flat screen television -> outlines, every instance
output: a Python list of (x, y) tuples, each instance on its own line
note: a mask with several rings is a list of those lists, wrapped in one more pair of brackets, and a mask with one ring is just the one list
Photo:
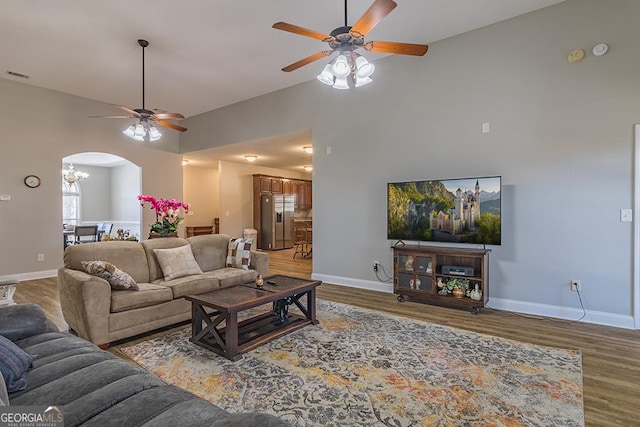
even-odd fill
[(387, 239), (392, 240), (428, 241), (501, 245), (501, 176), (436, 180), (387, 183)]

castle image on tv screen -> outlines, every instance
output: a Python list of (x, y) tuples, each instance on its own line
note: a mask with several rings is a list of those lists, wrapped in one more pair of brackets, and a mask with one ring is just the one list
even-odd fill
[(501, 177), (488, 177), (391, 183), (387, 184), (388, 239), (466, 243), (475, 243), (501, 245)]

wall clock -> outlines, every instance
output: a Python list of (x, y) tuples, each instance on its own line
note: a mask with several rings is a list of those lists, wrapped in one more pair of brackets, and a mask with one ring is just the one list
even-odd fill
[(24, 178), (24, 183), (27, 187), (31, 188), (35, 188), (40, 186), (41, 184), (41, 180), (38, 176), (34, 175), (29, 175)]

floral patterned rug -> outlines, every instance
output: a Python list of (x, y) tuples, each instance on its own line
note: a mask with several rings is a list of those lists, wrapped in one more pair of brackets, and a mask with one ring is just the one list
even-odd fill
[(241, 360), (232, 362), (189, 342), (190, 327), (122, 349), (123, 353), (167, 382), (192, 392), (232, 412), (255, 411), (271, 413), (286, 419), (294, 426), (584, 426), (581, 356), (579, 351), (533, 345), (390, 315), (333, 302), (318, 300), (319, 325), (305, 327), (245, 354)]

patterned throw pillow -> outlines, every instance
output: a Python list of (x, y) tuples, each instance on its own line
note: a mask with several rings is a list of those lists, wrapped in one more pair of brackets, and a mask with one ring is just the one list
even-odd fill
[(190, 245), (186, 245), (168, 249), (153, 249), (166, 281), (173, 279), (191, 275), (202, 274), (201, 269), (195, 259)]
[(127, 273), (119, 269), (113, 264), (103, 261), (81, 261), (82, 265), (86, 272), (106, 280), (110, 283), (112, 289), (121, 290), (131, 290), (136, 291), (138, 290), (138, 286), (134, 279)]
[(25, 374), (35, 358), (27, 353), (6, 337), (0, 335), (0, 370), (8, 392), (13, 392), (26, 389), (27, 384)]
[(248, 270), (250, 265), (250, 260), (252, 239), (234, 238), (229, 241), (227, 258), (226, 263), (226, 267), (233, 267)]

